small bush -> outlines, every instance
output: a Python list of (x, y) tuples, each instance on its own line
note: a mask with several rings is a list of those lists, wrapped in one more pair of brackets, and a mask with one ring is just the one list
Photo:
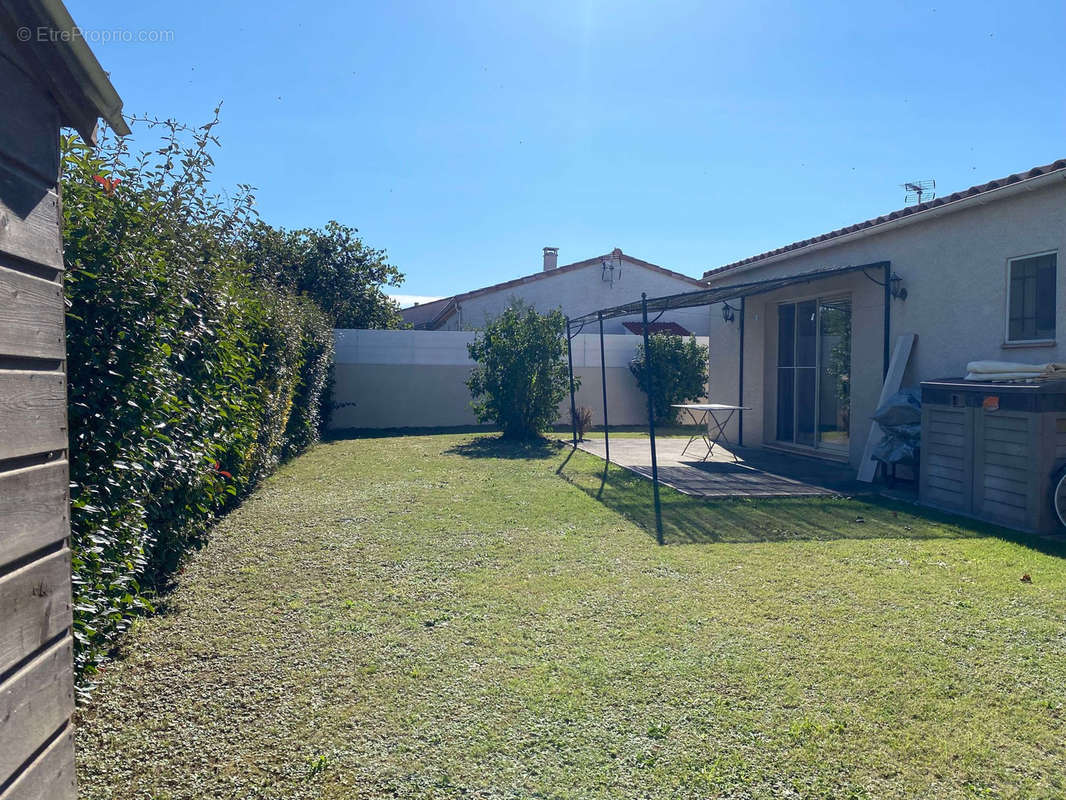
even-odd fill
[(577, 408), (573, 414), (573, 418), (579, 440), (583, 440), (586, 433), (593, 427), (592, 412), (588, 407), (581, 406)]
[[(669, 424), (677, 421), (677, 410), (670, 405), (697, 400), (705, 395), (707, 382), (708, 348), (698, 343), (694, 337), (686, 338), (667, 334), (653, 334), (649, 339), (652, 367), (651, 374), (654, 391), (652, 407), (656, 423)], [(630, 369), (643, 392), (648, 393), (648, 379), (643, 342), (638, 345), (636, 358), (630, 363)]]
[(467, 383), (473, 399), (472, 406), (479, 421), (497, 423), (506, 438), (523, 439), (535, 438), (555, 423), (559, 416), (558, 406), (568, 392), (568, 368), (566, 360), (565, 317), (557, 310), (545, 315), (538, 314), (534, 309), (513, 305), (489, 324), (483, 332), (468, 348), (471, 358), (477, 363)]

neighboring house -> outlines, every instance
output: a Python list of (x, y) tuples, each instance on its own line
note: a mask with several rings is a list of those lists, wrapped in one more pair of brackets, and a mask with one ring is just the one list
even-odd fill
[[(543, 271), (505, 282), (401, 310), (404, 321), (417, 329), (436, 330), (469, 330), (481, 328), (517, 300), (542, 312), (559, 309), (567, 316), (574, 317), (601, 308), (638, 300), (644, 291), (650, 297), (690, 291), (705, 286), (701, 281), (630, 256), (617, 249), (608, 254), (557, 267), (558, 248), (544, 248)], [(710, 325), (707, 308), (671, 311), (656, 323), (674, 323), (678, 330), (704, 336), (708, 334)], [(603, 323), (605, 333), (625, 333), (633, 331), (621, 318)]]
[[(741, 330), (744, 337), (743, 403), (753, 409), (743, 415), (743, 444), (790, 448), (805, 454), (844, 459), (858, 466), (884, 377), (886, 306), (892, 344), (899, 333), (915, 333), (919, 337), (904, 377), (903, 386), (934, 378), (963, 375), (968, 360), (987, 359), (1040, 363), (1066, 360), (1066, 279), (1058, 277), (1059, 260), (1066, 247), (1066, 159), (707, 271), (703, 277), (711, 287), (738, 287), (737, 297), (744, 296), (744, 327), (740, 323), (739, 300), (729, 301), (734, 317), (718, 303), (711, 311), (710, 397), (717, 402), (738, 401)], [(824, 269), (876, 263), (867, 271), (841, 272), (772, 291), (750, 284)], [(880, 284), (887, 268), (897, 278), (891, 300)]]

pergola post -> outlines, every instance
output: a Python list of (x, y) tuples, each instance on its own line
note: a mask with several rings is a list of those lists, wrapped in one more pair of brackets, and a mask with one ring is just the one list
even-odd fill
[[(738, 394), (738, 406), (743, 407), (744, 403), (744, 379), (745, 315), (746, 297), (742, 295), (740, 299), (739, 320), (739, 339)], [(737, 447), (743, 447), (743, 411), (738, 411), (738, 428)]]
[[(582, 315), (573, 320), (567, 319), (568, 329), (573, 324), (583, 325), (596, 320), (602, 325), (604, 320), (635, 316), (639, 312), (642, 316), (645, 366), (649, 373), (647, 382), (649, 429), (652, 460), (652, 479), (655, 504), (657, 541), (662, 544), (664, 540), (663, 534), (654, 419), (652, 362), (648, 313), (649, 307), (661, 315), (668, 310), (708, 306), (733, 299), (740, 299), (738, 379), (738, 406), (744, 403), (746, 297), (777, 291), (786, 287), (802, 285), (827, 278), (860, 271), (868, 278), (879, 284), (868, 272), (879, 269), (884, 270), (884, 367), (887, 375), (890, 357), (892, 282), (891, 262), (879, 261), (871, 263), (822, 268), (796, 274), (703, 289), (648, 299), (646, 293), (642, 293), (639, 307), (635, 300)], [(606, 381), (604, 376), (604, 407), (605, 451), (609, 461)], [(739, 410), (737, 445), (743, 446), (743, 412)], [(601, 337), (601, 375), (605, 375), (605, 346)], [(576, 415), (576, 408), (571, 412)]]
[(653, 493), (656, 527), (656, 536), (659, 546), (664, 543), (657, 464), (654, 411), (654, 393), (653, 368), (649, 337), (649, 330), (646, 293), (641, 294), (644, 354), (644, 366), (647, 383), (649, 429), (652, 469)]
[(609, 439), (608, 424), (608, 407), (606, 377), (605, 350), (603, 323), (603, 317), (602, 312), (598, 312), (599, 334), (601, 353), (601, 375), (603, 406), (604, 432), (605, 456), (605, 468), (610, 462)]
[(570, 320), (567, 317), (566, 324), (567, 354), (568, 358), (569, 382), (571, 416), (573, 449), (577, 450), (578, 437), (574, 378), (574, 374), (572, 352), (572, 341)]
[(890, 351), (891, 315), (891, 303), (892, 299), (891, 290), (891, 262), (885, 262), (883, 269), (884, 278), (883, 282), (884, 302), (883, 370), (883, 380), (887, 378), (890, 362), (891, 355)]

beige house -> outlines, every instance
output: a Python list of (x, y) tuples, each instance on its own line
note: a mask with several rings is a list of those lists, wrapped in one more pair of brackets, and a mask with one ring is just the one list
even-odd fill
[[(472, 330), (484, 327), (487, 322), (504, 311), (516, 299), (543, 312), (559, 309), (570, 318), (601, 308), (639, 300), (642, 292), (655, 296), (691, 291), (704, 285), (701, 281), (631, 256), (617, 249), (607, 254), (557, 267), (558, 248), (545, 247), (542, 270), (522, 277), (402, 310), (403, 320), (417, 329), (434, 330)], [(658, 321), (671, 326), (670, 331), (706, 336), (710, 330), (707, 309), (679, 309)], [(605, 333), (632, 333), (623, 319), (614, 319), (604, 324)]]
[[(859, 463), (887, 365), (887, 347), (901, 333), (917, 333), (918, 340), (903, 379), (904, 387), (937, 377), (962, 376), (967, 361), (983, 359), (1037, 363), (1066, 360), (1066, 298), (1066, 280), (1057, 278), (1058, 258), (1066, 247), (1066, 160), (1061, 160), (707, 271), (703, 277), (711, 288), (738, 286), (825, 270), (825, 274), (778, 289), (738, 290), (738, 298), (711, 308), (710, 398), (718, 402), (739, 402), (753, 409), (743, 415), (743, 445), (791, 449), (804, 454)], [(740, 434), (734, 421), (730, 434), (735, 442)], [(884, 276), (892, 278), (886, 293)]]

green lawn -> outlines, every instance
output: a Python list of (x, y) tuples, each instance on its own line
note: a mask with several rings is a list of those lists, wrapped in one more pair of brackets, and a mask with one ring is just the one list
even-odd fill
[(222, 523), (180, 576), (165, 613), (137, 624), (78, 722), (79, 783), (82, 798), (743, 798), (1066, 797), (1066, 561), (1050, 547), (1006, 540), (992, 531), (912, 513), (911, 507), (838, 500), (703, 503), (664, 491), (667, 546), (658, 548), (649, 529), (649, 485), (614, 466), (603, 481), (602, 461), (552, 445), (522, 450), (467, 435), (360, 439), (324, 444), (284, 469)]

